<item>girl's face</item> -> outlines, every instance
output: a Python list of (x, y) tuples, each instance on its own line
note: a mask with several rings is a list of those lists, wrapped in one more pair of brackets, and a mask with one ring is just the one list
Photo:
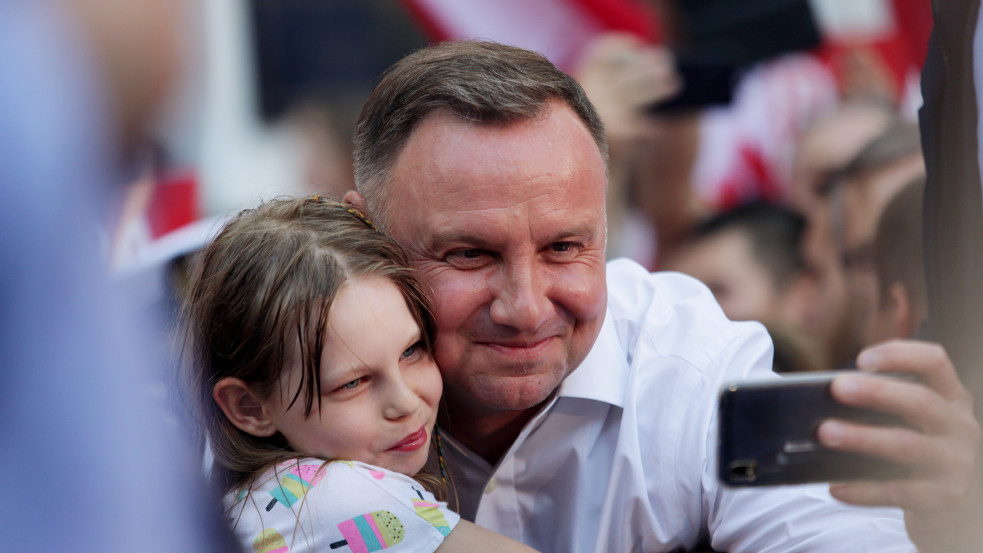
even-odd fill
[(300, 381), (301, 366), (299, 361), (285, 368), (279, 386), (264, 404), (276, 427), (295, 450), (326, 458), (365, 462), (408, 475), (417, 473), (425, 465), (442, 387), (441, 376), (433, 360), (423, 349), (421, 333), (396, 285), (384, 277), (371, 276), (350, 281), (341, 287), (330, 311), (321, 363), (321, 406), (315, 404), (309, 417), (305, 417), (302, 397), (287, 409)]

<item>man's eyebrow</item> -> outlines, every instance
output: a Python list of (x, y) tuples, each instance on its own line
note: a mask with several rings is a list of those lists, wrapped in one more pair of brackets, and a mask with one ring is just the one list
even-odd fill
[(449, 243), (460, 243), (472, 245), (479, 247), (487, 247), (491, 245), (491, 241), (477, 233), (467, 231), (455, 230), (440, 230), (435, 232), (430, 236), (429, 243), (432, 248), (436, 248)]
[(584, 237), (588, 239), (593, 238), (596, 233), (597, 226), (591, 222), (583, 222), (570, 228), (564, 229), (554, 235), (548, 242), (551, 243), (565, 240), (572, 237)]
[[(481, 234), (465, 230), (438, 230), (431, 235), (429, 243), (433, 249), (449, 243), (458, 243), (470, 245), (480, 248), (492, 248), (496, 242)], [(596, 226), (588, 221), (561, 230), (548, 237), (543, 244), (548, 244), (569, 240), (570, 238), (583, 237), (593, 239), (596, 234)]]

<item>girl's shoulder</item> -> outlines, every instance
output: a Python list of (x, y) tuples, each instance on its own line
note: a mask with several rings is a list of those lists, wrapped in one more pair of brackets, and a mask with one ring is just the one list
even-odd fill
[(411, 543), (423, 546), (421, 551), (432, 551), (459, 521), (458, 515), (436, 500), (419, 482), (405, 475), (363, 463), (301, 458), (282, 462), (270, 468), (247, 489), (231, 491), (225, 498), (228, 517), (238, 539), (245, 545), (268, 538), (279, 543), (273, 534), (312, 545), (309, 550), (315, 550), (314, 544), (331, 544), (352, 539), (369, 529), (375, 538), (393, 544), (411, 538)]
[(310, 488), (321, 486), (344, 485), (347, 481), (357, 485), (367, 480), (383, 487), (405, 485), (420, 485), (413, 478), (384, 468), (356, 461), (338, 460), (326, 460), (314, 458), (295, 458), (278, 463), (270, 467), (254, 480), (251, 490), (281, 487), (286, 484), (294, 483)]

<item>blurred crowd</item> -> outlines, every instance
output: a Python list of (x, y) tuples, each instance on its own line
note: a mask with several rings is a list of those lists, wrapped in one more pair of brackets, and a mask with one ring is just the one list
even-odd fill
[[(627, 255), (655, 270), (676, 270), (693, 275), (709, 286), (729, 318), (764, 322), (776, 341), (776, 368), (780, 371), (824, 370), (849, 367), (862, 347), (889, 338), (916, 338), (927, 314), (921, 255), (921, 193), (925, 170), (911, 95), (917, 95), (877, 49), (861, 42), (826, 47), (780, 53), (742, 68), (733, 75), (733, 94), (729, 102), (661, 109), (652, 106), (669, 105), (686, 85), (679, 61), (686, 45), (674, 49), (672, 27), (665, 42), (656, 46), (628, 33), (608, 33), (590, 42), (575, 72), (605, 120), (611, 147), (610, 256)], [(662, 22), (673, 22), (672, 3), (662, 2)], [(907, 70), (918, 74), (922, 58), (915, 56)]]

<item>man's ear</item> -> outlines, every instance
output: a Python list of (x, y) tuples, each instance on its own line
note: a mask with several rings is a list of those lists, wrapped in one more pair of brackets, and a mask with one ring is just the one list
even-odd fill
[(364, 197), (358, 192), (354, 190), (349, 190), (343, 197), (343, 202), (353, 207), (363, 213), (368, 215), (366, 207), (366, 203)]
[(226, 377), (217, 382), (213, 388), (213, 398), (233, 425), (247, 433), (259, 437), (269, 437), (277, 431), (264, 403), (250, 387), (240, 378)]
[(893, 282), (888, 289), (888, 300), (890, 309), (891, 323), (896, 336), (900, 338), (913, 338), (918, 329), (918, 325), (920, 321), (916, 320), (912, 303), (906, 287), (902, 282)]

